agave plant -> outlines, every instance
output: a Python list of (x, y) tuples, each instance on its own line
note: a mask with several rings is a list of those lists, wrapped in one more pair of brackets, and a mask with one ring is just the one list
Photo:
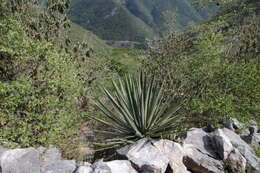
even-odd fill
[(105, 131), (98, 131), (102, 133), (109, 135), (109, 137), (113, 142), (118, 144), (124, 142), (132, 142), (141, 138), (156, 138), (165, 136), (172, 132), (176, 128), (178, 117), (174, 114), (182, 107), (180, 105), (170, 109), (169, 108), (170, 99), (166, 99), (163, 96), (163, 88), (161, 84), (156, 83), (153, 77), (149, 77), (145, 73), (141, 73), (138, 77), (128, 75), (118, 80), (118, 82), (112, 81), (113, 89), (109, 90), (105, 88), (102, 89), (109, 102), (98, 100), (96, 103), (97, 107), (102, 111), (103, 115), (101, 118), (95, 117), (91, 117), (94, 119), (107, 126), (109, 130)]

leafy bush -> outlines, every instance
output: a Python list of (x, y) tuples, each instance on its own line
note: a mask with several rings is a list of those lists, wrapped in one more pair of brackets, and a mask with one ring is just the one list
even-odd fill
[(0, 115), (0, 138), (10, 142), (15, 142), (24, 147), (38, 145), (58, 144), (62, 140), (73, 133), (73, 129), (77, 124), (81, 122), (81, 114), (77, 111), (76, 102), (83, 88), (81, 81), (77, 78), (76, 69), (73, 63), (70, 59), (67, 54), (56, 51), (55, 47), (49, 43), (42, 43), (38, 41), (32, 40), (27, 36), (22, 27), (17, 21), (8, 18), (1, 21), (0, 28)]
[(178, 125), (178, 120), (182, 117), (174, 114), (181, 109), (181, 105), (169, 108), (170, 100), (166, 99), (162, 94), (162, 86), (156, 83), (154, 79), (146, 74), (141, 73), (138, 77), (136, 77), (129, 75), (119, 79), (117, 83), (113, 81), (113, 90), (104, 89), (104, 93), (111, 105), (105, 102), (99, 101), (97, 103), (98, 108), (103, 112), (103, 116), (101, 118), (95, 117), (91, 117), (94, 119), (107, 126), (109, 130), (100, 132), (109, 135), (110, 140), (116, 144), (133, 141), (142, 138), (157, 138), (169, 135)]
[(199, 125), (203, 125), (210, 121), (218, 121), (226, 117), (234, 117), (240, 120), (256, 119), (259, 124), (260, 120), (257, 114), (260, 106), (258, 101), (259, 93), (259, 48), (260, 24), (256, 16), (259, 12), (259, 6), (256, 1), (247, 1), (247, 4), (244, 1), (236, 4), (228, 9), (220, 10), (219, 14), (206, 23), (194, 27), (190, 30), (184, 33), (177, 35), (173, 35), (153, 46), (148, 57), (143, 66), (148, 72), (153, 73), (160, 82), (166, 81), (164, 95), (173, 95), (176, 89), (179, 88), (181, 93), (192, 98), (189, 102), (186, 108), (187, 121), (186, 125), (190, 126)]
[(0, 0), (0, 92), (0, 144), (5, 144), (14, 143), (23, 147), (35, 146), (42, 145), (47, 146), (52, 144), (62, 148), (65, 155), (70, 158), (76, 156), (71, 154), (71, 148), (78, 148), (76, 142), (71, 142), (70, 147), (66, 147), (63, 143), (68, 143), (76, 138), (80, 138), (80, 128), (84, 122), (83, 111), (86, 115), (91, 111), (90, 98), (98, 93), (93, 88), (102, 83), (102, 79), (110, 75), (105, 58), (92, 56), (92, 51), (86, 43), (76, 43), (70, 40), (68, 33), (69, 22), (66, 17), (65, 10), (68, 6), (68, 0), (49, 0), (45, 5), (40, 5), (38, 0)]
[(258, 146), (259, 147), (254, 147), (254, 149), (258, 158), (260, 158), (260, 147)]

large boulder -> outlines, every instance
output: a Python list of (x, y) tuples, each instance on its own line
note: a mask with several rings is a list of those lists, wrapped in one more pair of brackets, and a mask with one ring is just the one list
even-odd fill
[(260, 145), (260, 133), (253, 133), (255, 134), (245, 135), (241, 135), (241, 138), (248, 144), (252, 147), (259, 147)]
[(110, 168), (111, 172), (112, 173), (137, 173), (137, 172), (132, 166), (130, 161), (124, 160), (116, 160), (114, 161), (106, 162), (107, 166)]
[[(251, 120), (247, 125), (247, 129), (242, 132), (244, 133), (239, 134), (242, 139), (252, 147), (259, 147), (260, 145), (260, 134), (258, 133), (257, 132), (258, 129), (256, 121)], [(245, 131), (247, 132), (244, 132)]]
[[(0, 158), (1, 158), (1, 157), (4, 153), (5, 152), (9, 150), (7, 149), (6, 149), (1, 146), (0, 147)], [(1, 160), (1, 159), (0, 159), (0, 160)]]
[(157, 148), (154, 146), (152, 142), (146, 139), (143, 139), (138, 141), (134, 144), (129, 146), (127, 146), (116, 151), (121, 155), (124, 156), (134, 164), (140, 172), (145, 173), (165, 173), (169, 163), (169, 161), (168, 157)]
[(172, 170), (172, 173), (190, 173), (187, 169), (183, 163), (183, 157), (185, 156), (185, 152), (180, 144), (174, 142), (169, 140), (158, 140), (160, 141), (153, 142), (153, 145), (161, 152), (165, 154), (169, 160), (169, 163)]
[(92, 166), (93, 170), (94, 171), (90, 173), (112, 173), (110, 167), (108, 167), (108, 165), (104, 162), (102, 161), (104, 160), (98, 160), (100, 161), (96, 161)]
[(234, 149), (232, 152), (231, 151), (225, 161), (225, 170), (228, 172), (235, 172), (242, 173), (246, 172), (246, 160), (237, 149)]
[(214, 133), (213, 131), (212, 137), (213, 136), (212, 138), (214, 142), (215, 145), (214, 146), (215, 150), (218, 154), (222, 160), (226, 160), (232, 151), (234, 151), (234, 148), (231, 142), (228, 138), (223, 132), (221, 129), (217, 129)]
[(2, 173), (29, 173), (27, 172), (34, 173), (40, 173), (40, 158), (39, 154), (37, 150), (33, 148), (28, 148), (26, 149), (20, 149), (8, 150), (3, 153), (0, 158), (0, 166)]
[(77, 167), (76, 166), (76, 162), (71, 160), (58, 160), (48, 165), (43, 168), (42, 167), (41, 173), (73, 173), (75, 172)]
[(58, 161), (62, 160), (62, 155), (59, 149), (55, 148), (51, 148), (43, 150), (45, 148), (40, 149), (42, 148), (38, 148), (38, 151), (41, 151), (41, 166), (44, 167), (45, 167), (54, 163)]
[(212, 133), (214, 144), (215, 150), (221, 158), (225, 163), (225, 168), (234, 172), (245, 172), (246, 168), (246, 160), (236, 148), (234, 148), (231, 142), (221, 129), (217, 129), (216, 131)]
[(185, 149), (186, 154), (184, 157), (184, 163), (186, 167), (190, 170), (195, 173), (224, 173), (224, 167), (223, 163), (218, 155), (214, 150), (211, 136), (201, 129), (196, 129), (194, 128), (187, 132), (186, 138), (183, 143), (184, 151)]
[(76, 173), (92, 173), (93, 171), (93, 167), (92, 169), (91, 165), (82, 165), (84, 166), (79, 166)]
[(226, 128), (222, 129), (223, 134), (229, 139), (234, 148), (238, 149), (238, 150), (243, 156), (247, 161), (247, 163), (248, 167), (252, 167), (258, 171), (260, 171), (260, 159), (256, 157), (256, 155), (254, 151), (245, 141), (241, 139), (239, 135), (238, 135), (234, 132)]

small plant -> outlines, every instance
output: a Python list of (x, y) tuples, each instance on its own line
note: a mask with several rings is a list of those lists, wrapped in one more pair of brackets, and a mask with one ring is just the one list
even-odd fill
[(175, 113), (179, 111), (182, 104), (178, 104), (178, 106), (171, 106), (171, 100), (163, 97), (162, 84), (156, 83), (153, 77), (149, 77), (147, 74), (141, 73), (136, 77), (128, 75), (118, 80), (118, 82), (113, 82), (113, 90), (108, 90), (103, 88), (104, 93), (108, 99), (111, 106), (107, 102), (98, 100), (96, 104), (103, 114), (101, 118), (95, 117), (91, 117), (109, 128), (108, 130), (100, 131), (101, 133), (109, 135), (110, 141), (113, 146), (135, 141), (142, 138), (157, 138), (164, 137), (170, 134), (172, 134), (177, 125), (180, 116), (175, 116)]
[(256, 155), (259, 159), (260, 157), (260, 146), (258, 147), (254, 147), (255, 153), (256, 151)]

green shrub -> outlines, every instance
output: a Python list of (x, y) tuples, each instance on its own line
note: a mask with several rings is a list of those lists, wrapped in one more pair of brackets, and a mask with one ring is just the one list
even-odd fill
[(0, 116), (0, 138), (8, 142), (13, 142), (24, 147), (38, 145), (59, 144), (61, 140), (65, 139), (70, 135), (74, 133), (74, 127), (81, 122), (81, 115), (77, 110), (76, 104), (83, 87), (81, 81), (77, 78), (76, 69), (73, 63), (67, 54), (57, 51), (55, 47), (49, 43), (42, 43), (38, 41), (32, 40), (27, 36), (19, 22), (8, 18), (1, 21), (0, 28)]
[(156, 83), (154, 79), (146, 74), (141, 73), (138, 77), (135, 77), (130, 75), (123, 78), (119, 79), (117, 83), (113, 81), (113, 90), (104, 89), (104, 93), (111, 105), (105, 102), (99, 101), (97, 103), (98, 108), (104, 113), (101, 118), (95, 117), (91, 117), (108, 127), (108, 131), (98, 131), (109, 135), (110, 142), (113, 144), (120, 144), (125, 142), (129, 142), (137, 140), (141, 138), (155, 138), (164, 137), (172, 133), (178, 125), (178, 122), (181, 117), (180, 115), (176, 116), (176, 112), (180, 110), (181, 106), (179, 105), (169, 108), (170, 101), (162, 96), (162, 86)]
[(258, 146), (259, 147), (254, 147), (254, 149), (258, 158), (260, 158), (260, 147)]
[(176, 88), (181, 90), (183, 94), (192, 98), (189, 102), (186, 108), (187, 121), (186, 125), (191, 126), (205, 125), (208, 121), (219, 121), (226, 117), (235, 117), (241, 121), (245, 121), (249, 119), (255, 119), (260, 123), (258, 112), (260, 105), (258, 100), (259, 96), (259, 66), (260, 24), (256, 16), (259, 11), (259, 5), (254, 1), (248, 1), (247, 4), (240, 3), (228, 8), (229, 10), (220, 10), (219, 14), (209, 21), (203, 24), (194, 27), (190, 30), (184, 33), (177, 35), (172, 35), (168, 38), (161, 41), (151, 49), (150, 54), (142, 66), (149, 72), (153, 73), (160, 82), (165, 81), (165, 95), (174, 95)]

